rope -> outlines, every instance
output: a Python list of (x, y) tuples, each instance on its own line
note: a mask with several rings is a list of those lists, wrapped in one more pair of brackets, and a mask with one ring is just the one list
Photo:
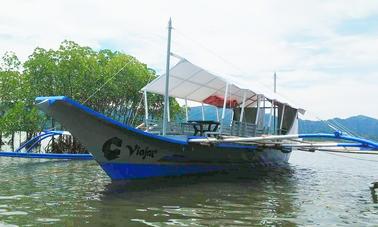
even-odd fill
[(347, 132), (356, 137), (362, 137), (362, 136), (355, 132), (354, 132), (348, 128), (340, 122), (335, 119), (332, 119), (333, 123), (334, 122), (342, 128)]
[(235, 65), (231, 62), (219, 55), (210, 49), (206, 47), (207, 46), (191, 38), (176, 28), (175, 31), (176, 32), (184, 38), (188, 39), (190, 41), (195, 44), (199, 46), (214, 56), (218, 58), (225, 63), (233, 67), (241, 73), (245, 73), (239, 67)]
[[(358, 137), (358, 136), (350, 130), (345, 127), (344, 127), (340, 124), (335, 124), (330, 121), (332, 120), (324, 120), (319, 117), (315, 115), (315, 118), (328, 127), (329, 127), (335, 131), (341, 131), (345, 132), (350, 135), (353, 136)], [(363, 137), (361, 136), (360, 136), (359, 137)]]
[(327, 151), (321, 151), (324, 152), (327, 154), (341, 157), (346, 158), (357, 160), (364, 161), (374, 162), (378, 162), (377, 160), (373, 160), (365, 159), (361, 158), (351, 157), (345, 155), (332, 153)]
[(127, 63), (120, 69), (114, 74), (104, 83), (91, 94), (83, 103), (84, 104), (86, 103), (96, 94), (108, 83), (123, 70), (127, 66), (131, 63), (134, 62), (134, 59), (132, 59)]
[(325, 125), (326, 126), (331, 128), (332, 129), (336, 131), (340, 131), (339, 130), (336, 126), (334, 126), (331, 124), (326, 120), (324, 120), (316, 116), (315, 118)]

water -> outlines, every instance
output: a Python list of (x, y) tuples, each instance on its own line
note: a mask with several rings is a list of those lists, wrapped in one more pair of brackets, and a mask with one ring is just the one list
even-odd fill
[(112, 183), (94, 161), (50, 161), (7, 158), (0, 158), (0, 225), (40, 226), (45, 225), (72, 226), (84, 225), (93, 226), (140, 226), (144, 224), (152, 226), (273, 226), (294, 226), (298, 225), (323, 226), (378, 226), (378, 204), (374, 202), (369, 186), (371, 182), (378, 181), (378, 157), (366, 156), (361, 157), (372, 161), (356, 160), (320, 152), (314, 153), (293, 152), (289, 167), (277, 170), (264, 169), (254, 172), (239, 174), (220, 174), (209, 176), (197, 176), (159, 180), (146, 180), (129, 183)]

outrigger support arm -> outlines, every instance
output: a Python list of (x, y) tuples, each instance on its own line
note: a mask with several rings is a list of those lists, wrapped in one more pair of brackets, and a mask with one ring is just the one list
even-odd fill
[(193, 143), (207, 143), (241, 142), (264, 142), (275, 143), (283, 147), (305, 147), (310, 148), (325, 147), (324, 143), (316, 143), (316, 142), (300, 145), (299, 141), (295, 141), (295, 143), (287, 143), (283, 144), (278, 141), (287, 140), (299, 139), (312, 138), (325, 138), (342, 140), (354, 142), (356, 143), (337, 143), (327, 144), (326, 148), (327, 147), (334, 147), (332, 146), (341, 147), (359, 147), (373, 149), (378, 149), (378, 143), (376, 142), (361, 138), (344, 135), (340, 132), (336, 132), (333, 134), (322, 133), (306, 134), (280, 135), (274, 135), (254, 137), (248, 137), (218, 138), (207, 138), (189, 139), (188, 142)]
[(15, 152), (21, 152), (22, 149), (28, 146), (27, 152), (31, 151), (38, 143), (45, 139), (49, 137), (52, 137), (56, 135), (71, 135), (67, 132), (63, 131), (43, 131), (42, 133), (34, 137), (25, 143), (15, 150)]

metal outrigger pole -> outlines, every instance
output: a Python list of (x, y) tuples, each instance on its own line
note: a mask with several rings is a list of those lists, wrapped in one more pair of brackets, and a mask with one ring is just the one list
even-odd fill
[(168, 122), (169, 101), (169, 76), (170, 62), (170, 58), (171, 38), (172, 22), (170, 17), (168, 24), (168, 34), (167, 53), (166, 72), (165, 90), (164, 99), (164, 106), (163, 125), (163, 133), (162, 131), (163, 136), (166, 135), (167, 128)]
[[(277, 131), (276, 126), (277, 122), (275, 121), (277, 121), (276, 116), (277, 115), (276, 110), (275, 104), (276, 103), (272, 102), (273, 108), (273, 134), (277, 134)], [(277, 77), (276, 72), (274, 72), (274, 93), (276, 93), (276, 87), (277, 83), (276, 85)]]

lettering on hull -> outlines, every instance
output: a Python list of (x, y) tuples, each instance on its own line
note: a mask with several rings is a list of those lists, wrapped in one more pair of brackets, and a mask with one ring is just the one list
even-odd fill
[[(119, 149), (122, 145), (122, 140), (117, 137), (113, 137), (108, 140), (103, 144), (102, 151), (104, 153), (104, 157), (108, 160), (113, 160), (119, 158), (120, 153), (120, 149)], [(112, 148), (112, 144), (113, 145), (119, 148)]]
[[(121, 151), (123, 142), (120, 138), (116, 137), (112, 137), (105, 142), (102, 147), (102, 152), (104, 153), (104, 157), (108, 160), (113, 160), (119, 158)], [(126, 145), (125, 148), (127, 148), (130, 157), (133, 156), (137, 156), (144, 160), (144, 159), (149, 158), (154, 158), (157, 153), (157, 149), (150, 149), (148, 146), (143, 148), (143, 147), (137, 144), (133, 146), (129, 145)]]
[(128, 148), (129, 152), (129, 156), (132, 156), (135, 152), (135, 155), (142, 157), (143, 161), (146, 157), (153, 158), (154, 158), (154, 156), (157, 152), (157, 150), (153, 150), (149, 149), (149, 147), (142, 148), (138, 145), (136, 145), (133, 147), (129, 145), (125, 146)]

